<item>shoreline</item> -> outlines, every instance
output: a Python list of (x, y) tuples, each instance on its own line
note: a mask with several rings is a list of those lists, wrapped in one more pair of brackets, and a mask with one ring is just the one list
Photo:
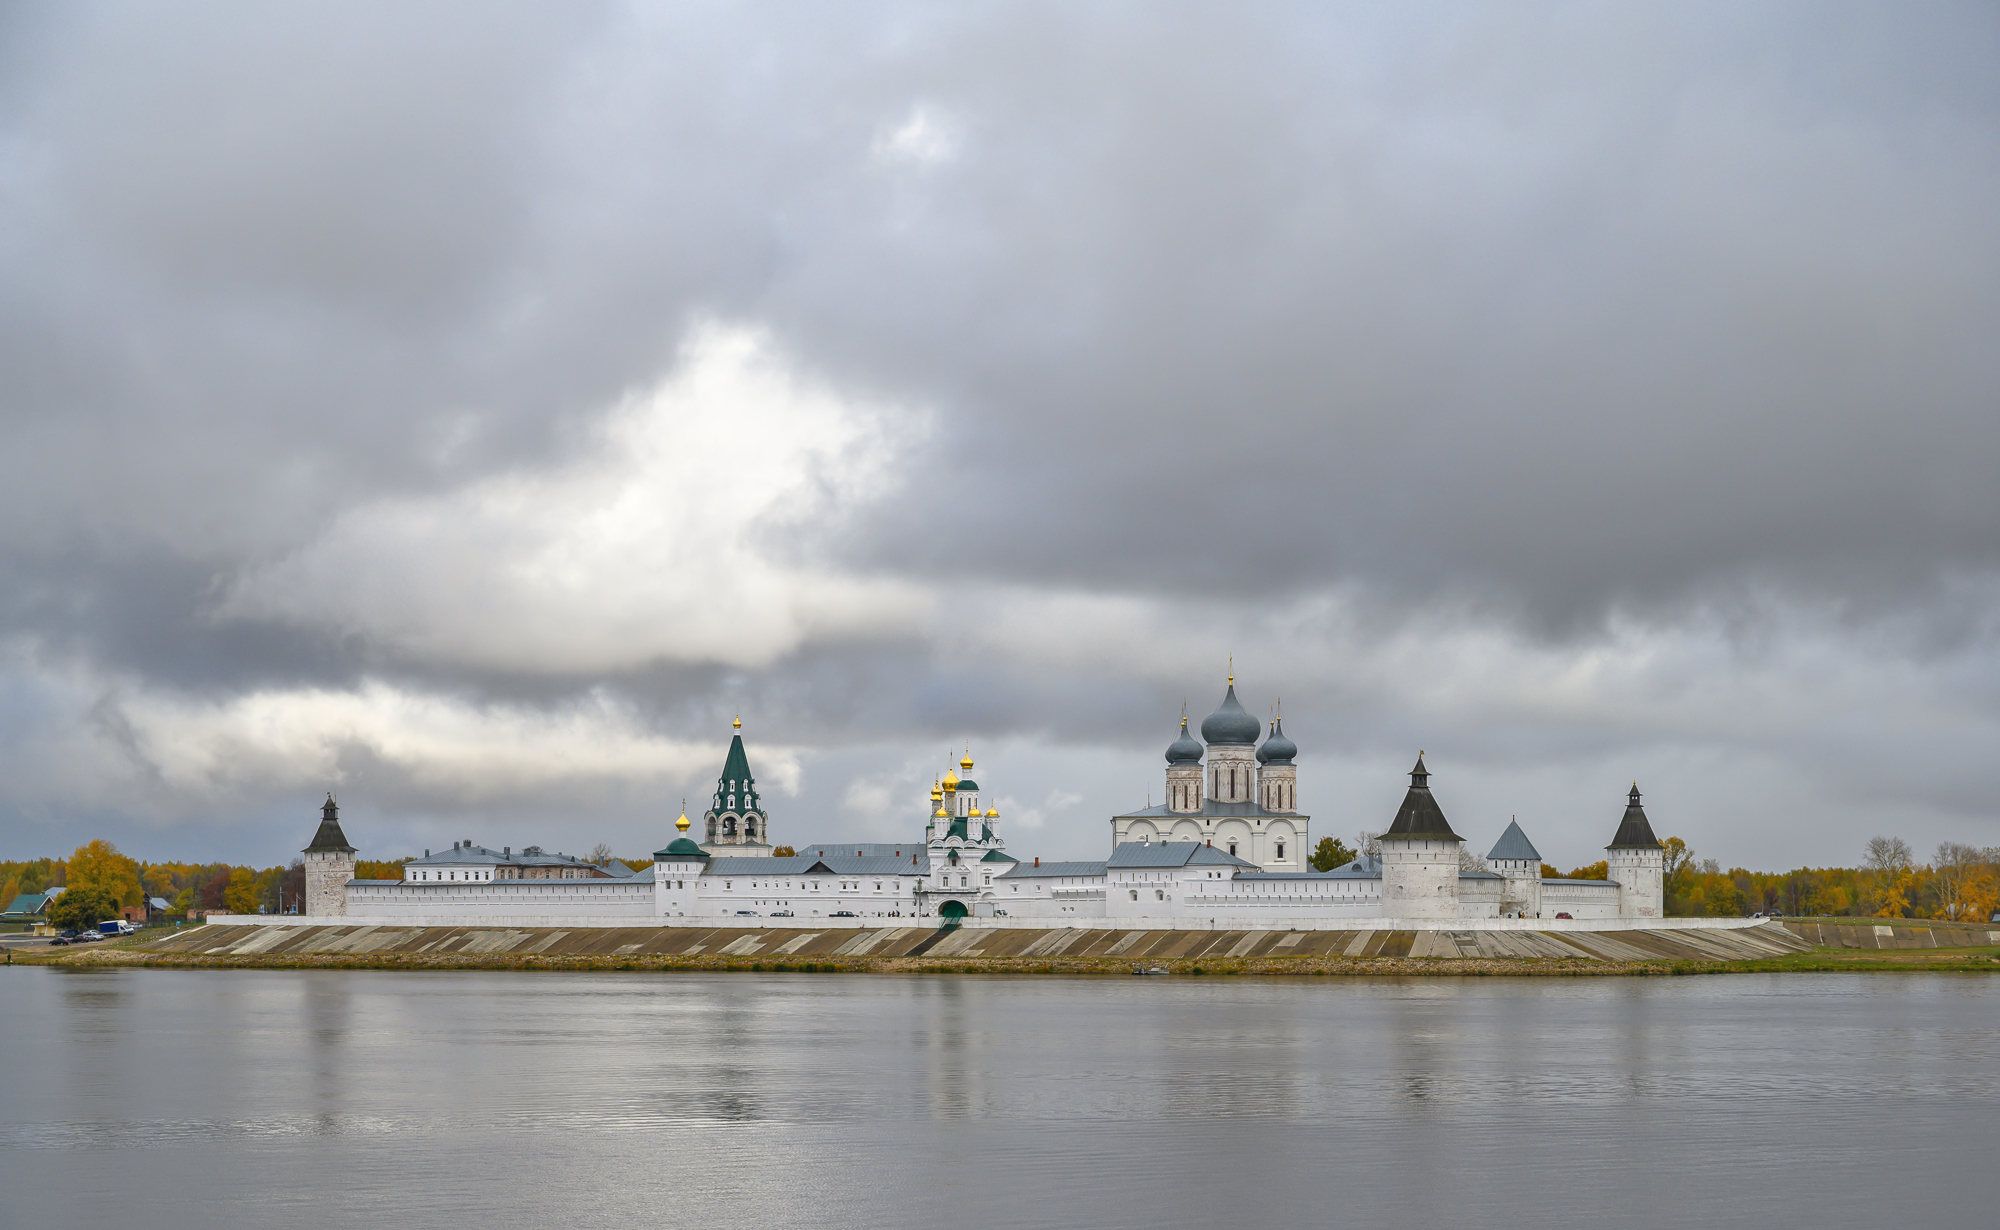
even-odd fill
[(1156, 969), (1169, 975), (1554, 977), (1667, 976), (1745, 972), (2000, 972), (2000, 931), (1947, 924), (1787, 921), (1760, 926), (1588, 932), (1374, 931), (1023, 929), (1002, 931), (894, 926), (816, 931), (751, 927), (661, 927), (525, 928), (349, 925), (205, 926), (66, 948), (8, 946), (7, 964), (71, 968), (650, 971), (657, 972), (962, 973), (1124, 976)]

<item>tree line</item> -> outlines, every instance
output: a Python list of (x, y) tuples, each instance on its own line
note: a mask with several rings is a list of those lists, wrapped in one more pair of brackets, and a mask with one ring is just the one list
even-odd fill
[[(1699, 859), (1683, 838), (1671, 837), (1663, 842), (1665, 914), (1683, 917), (1738, 917), (1759, 913), (1986, 922), (2000, 909), (2000, 846), (1978, 847), (1956, 842), (1941, 842), (1928, 862), (1918, 862), (1910, 846), (1900, 838), (1880, 837), (1869, 840), (1857, 867), (1803, 867), (1787, 872), (1759, 872), (1739, 867), (1723, 870), (1716, 859)], [(1363, 831), (1352, 848), (1338, 838), (1322, 838), (1308, 861), (1316, 870), (1329, 871), (1379, 850), (1378, 833)], [(1543, 863), (1543, 878), (1604, 879), (1609, 872), (1606, 860), (1567, 870)], [(1461, 859), (1463, 870), (1485, 870), (1484, 861), (1466, 852)]]
[(295, 859), (288, 865), (261, 869), (225, 863), (141, 862), (123, 854), (112, 843), (98, 838), (78, 847), (67, 859), (49, 858), (16, 862), (0, 861), (0, 900), (10, 903), (19, 895), (60, 887), (66, 890), (57, 905), (64, 907), (65, 925), (94, 925), (98, 920), (122, 917), (127, 910), (143, 910), (151, 897), (165, 900), (171, 913), (183, 916), (189, 911), (226, 911), (231, 913), (286, 912), (303, 907), (304, 869), (302, 860)]
[[(78, 847), (67, 859), (50, 858), (22, 861), (0, 861), (0, 908), (12, 903), (19, 895), (43, 892), (56, 886), (66, 889), (52, 910), (50, 921), (83, 928), (136, 911), (141, 918), (150, 898), (162, 898), (172, 916), (185, 918), (190, 911), (248, 914), (304, 912), (305, 874), (302, 858), (285, 865), (262, 868), (224, 863), (142, 862), (125, 855), (109, 842), (98, 838)], [(392, 860), (357, 860), (354, 874), (357, 879), (401, 880), (408, 857)], [(611, 861), (608, 847), (599, 846), (590, 859), (606, 866)], [(636, 871), (651, 865), (650, 861), (621, 860)]]

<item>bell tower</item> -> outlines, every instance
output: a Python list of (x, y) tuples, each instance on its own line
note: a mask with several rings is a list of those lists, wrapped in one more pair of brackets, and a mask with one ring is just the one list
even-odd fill
[(703, 818), (705, 839), (699, 846), (711, 854), (724, 853), (735, 856), (768, 855), (771, 849), (768, 829), (769, 819), (750, 769), (741, 734), (742, 723), (739, 716), (733, 723), (733, 734), (710, 806)]

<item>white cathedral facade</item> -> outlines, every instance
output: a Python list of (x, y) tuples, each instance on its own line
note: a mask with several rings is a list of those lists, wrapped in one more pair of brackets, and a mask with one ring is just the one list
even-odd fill
[(857, 926), (894, 918), (925, 926), (965, 918), (992, 919), (992, 925), (1080, 924), (1233, 928), (1429, 924), (1478, 919), (1623, 919), (1639, 926), (1663, 916), (1663, 850), (1650, 827), (1635, 783), (1607, 851), (1607, 879), (1543, 878), (1541, 857), (1518, 823), (1510, 823), (1478, 869), (1438, 804), (1420, 754), (1402, 804), (1370, 853), (1326, 872), (1309, 867), (1310, 818), (1298, 809), (1296, 747), (1275, 716), (1267, 728), (1241, 707), (1232, 675), (1221, 703), (1192, 736), (1186, 718), (1166, 752), (1165, 803), (1111, 817), (1111, 850), (1105, 861), (1023, 862), (1006, 851), (996, 808), (983, 807), (970, 752), (933, 784), (923, 838), (906, 843), (800, 843), (793, 855), (778, 857), (737, 723), (698, 843), (685, 812), (675, 821), (679, 834), (636, 874), (614, 859), (604, 866), (536, 847), (491, 849), (468, 841), (405, 863), (401, 880), (353, 880), (354, 859), (330, 796), (308, 856), (311, 912), (397, 922), (457, 920), (534, 925), (804, 925), (799, 920)]

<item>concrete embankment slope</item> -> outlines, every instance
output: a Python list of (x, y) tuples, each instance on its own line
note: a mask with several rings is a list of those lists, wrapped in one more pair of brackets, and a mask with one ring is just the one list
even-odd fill
[(1881, 923), (1870, 920), (1851, 922), (1843, 920), (1787, 919), (1778, 924), (1815, 948), (1859, 950), (1914, 950), (1986, 947), (2000, 945), (2000, 925), (1923, 921), (1904, 921)]
[(951, 930), (906, 926), (853, 929), (649, 927), (544, 928), (305, 925), (296, 927), (209, 925), (126, 950), (137, 961), (153, 955), (201, 964), (374, 964), (400, 966), (554, 964), (558, 958), (593, 958), (596, 963), (732, 965), (824, 961), (859, 967), (901, 966), (911, 960), (1002, 963), (1055, 962), (1065, 965), (1209, 961), (1247, 962), (1446, 958), (1480, 960), (1636, 963), (1757, 960), (1805, 951), (1811, 943), (1778, 925), (1606, 931), (1357, 930), (1353, 931), (1042, 929)]

